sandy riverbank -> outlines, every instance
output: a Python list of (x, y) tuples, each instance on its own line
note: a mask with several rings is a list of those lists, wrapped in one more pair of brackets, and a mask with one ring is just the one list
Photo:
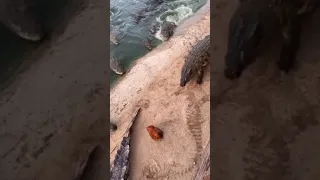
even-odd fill
[[(181, 68), (184, 62), (184, 58), (188, 53), (191, 47), (196, 43), (197, 39), (201, 39), (210, 33), (210, 5), (208, 2), (204, 7), (197, 12), (195, 16), (185, 21), (183, 25), (177, 29), (175, 36), (155, 49), (144, 57), (136, 61), (135, 65), (130, 70), (123, 79), (116, 84), (111, 91), (110, 96), (110, 115), (113, 122), (119, 126), (119, 130), (110, 137), (110, 149), (111, 163), (113, 160), (118, 146), (120, 142), (124, 131), (133, 114), (133, 110), (138, 106), (142, 107), (142, 111), (134, 126), (131, 150), (132, 155), (131, 159), (130, 174), (133, 180), (144, 179), (193, 179), (199, 163), (197, 161), (209, 140), (210, 124), (210, 75), (208, 66), (205, 75), (203, 85), (199, 86), (193, 80), (184, 88), (179, 87), (180, 74)], [(146, 130), (147, 125), (153, 125), (158, 127), (164, 131), (164, 138), (161, 142), (156, 142), (150, 138)]]

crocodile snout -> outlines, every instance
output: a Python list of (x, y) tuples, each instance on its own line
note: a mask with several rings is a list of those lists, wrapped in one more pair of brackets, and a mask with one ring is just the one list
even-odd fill
[(189, 82), (189, 78), (185, 75), (182, 75), (182, 78), (180, 80), (180, 86), (183, 87)]

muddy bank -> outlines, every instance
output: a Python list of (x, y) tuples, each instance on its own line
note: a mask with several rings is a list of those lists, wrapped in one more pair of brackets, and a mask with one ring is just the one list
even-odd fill
[(45, 45), (40, 53), (32, 54), (35, 59), (29, 58), (26, 67), (2, 93), (0, 104), (0, 170), (1, 178), (10, 180), (39, 179), (60, 179), (71, 180), (77, 168), (90, 147), (106, 138), (108, 130), (106, 126), (108, 119), (105, 112), (108, 100), (108, 84), (106, 80), (109, 64), (107, 60), (109, 56), (106, 50), (109, 40), (107, 23), (100, 23), (106, 21), (105, 12), (108, 6), (107, 1), (91, 0), (87, 8), (70, 22), (64, 31), (63, 28), (60, 35)]
[[(197, 85), (193, 79), (184, 89), (179, 86), (180, 77), (180, 73), (185, 57), (197, 40), (203, 38), (210, 33), (210, 6), (209, 1), (194, 17), (185, 21), (186, 25), (179, 26), (178, 33), (167, 42), (164, 43), (142, 58), (136, 61), (135, 65), (128, 72), (125, 77), (112, 88), (110, 95), (110, 111), (111, 121), (118, 125), (119, 129), (110, 138), (110, 164), (113, 160), (118, 146), (120, 142), (125, 129), (132, 117), (133, 111), (137, 106), (142, 107), (141, 113), (135, 123), (133, 133), (131, 151), (132, 155), (130, 161), (130, 174), (133, 179), (161, 179), (165, 178), (172, 179), (193, 179), (199, 163), (199, 158), (209, 139), (210, 121), (210, 98), (209, 93), (210, 81), (209, 66), (206, 70), (203, 85)], [(154, 125), (164, 131), (164, 140), (157, 142), (151, 139), (145, 129), (150, 125)]]
[(319, 140), (320, 99), (319, 84), (320, 67), (319, 58), (319, 27), (315, 26), (318, 21), (320, 14), (315, 14), (304, 26), (301, 48), (298, 53), (297, 62), (297, 67), (287, 75), (281, 74), (276, 65), (276, 61), (279, 57), (280, 44), (276, 44), (269, 49), (251, 66), (247, 69), (238, 81), (230, 82), (223, 77), (224, 58), (226, 51), (228, 21), (236, 7), (236, 1), (219, 0), (212, 3), (214, 13), (213, 20), (215, 31), (211, 36), (214, 48), (212, 66), (212, 91), (211, 107), (213, 111), (211, 119), (212, 144), (213, 174), (215, 179), (223, 179), (227, 180), (238, 179), (266, 179), (270, 180), (291, 179), (311, 180), (319, 178)]

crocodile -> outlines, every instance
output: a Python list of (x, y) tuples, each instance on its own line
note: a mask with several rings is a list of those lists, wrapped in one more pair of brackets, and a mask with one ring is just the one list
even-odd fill
[(110, 43), (112, 43), (116, 45), (118, 45), (122, 38), (123, 38), (124, 34), (123, 29), (122, 31), (120, 27), (115, 27), (111, 26), (113, 27), (110, 26)]
[(240, 77), (245, 69), (259, 56), (266, 45), (270, 43), (276, 33), (281, 34), (282, 46), (280, 57), (277, 63), (278, 68), (287, 74), (293, 66), (295, 61), (295, 57), (300, 45), (301, 25), (304, 15), (314, 12), (315, 8), (315, 0), (242, 0), (232, 17), (229, 23), (228, 39), (227, 52), (225, 58), (225, 63), (224, 76), (229, 79), (236, 79)]
[(205, 66), (209, 63), (210, 59), (210, 35), (207, 35), (205, 38), (199, 41), (195, 44), (186, 58), (185, 62), (182, 68), (181, 73), (180, 86), (183, 87), (188, 83), (193, 76), (193, 75), (197, 74), (197, 81), (196, 79), (197, 84), (201, 84), (203, 79)]
[(161, 24), (160, 29), (160, 33), (164, 41), (166, 41), (173, 35), (174, 31), (174, 29), (178, 26), (173, 22), (165, 21)]
[(151, 35), (155, 35), (158, 30), (160, 30), (160, 23), (154, 23), (150, 26), (149, 31), (150, 31), (149, 34)]
[(23, 39), (31, 41), (40, 41), (45, 35), (43, 28), (42, 28), (37, 19), (35, 15), (31, 10), (30, 7), (30, 3), (33, 3), (32, 2), (24, 0), (4, 0), (0, 1), (0, 23), (1, 23), (6, 27), (13, 33)]
[(143, 12), (146, 10), (141, 10), (143, 11), (138, 12), (136, 16), (134, 18), (134, 22), (137, 24), (139, 24), (140, 21), (148, 15), (144, 14), (147, 12)]
[(139, 24), (141, 20), (151, 15), (150, 13), (157, 9), (159, 6), (160, 5), (165, 1), (161, 0), (152, 0), (154, 1), (149, 1), (148, 6), (148, 7), (141, 10), (137, 13), (138, 14), (134, 16), (134, 20), (136, 24)]
[(153, 48), (152, 39), (148, 38), (146, 40), (142, 40), (142, 43), (148, 50), (152, 50)]
[(140, 108), (139, 108), (134, 115), (134, 116), (122, 140), (120, 147), (117, 152), (113, 165), (111, 169), (111, 180), (127, 180), (129, 177), (129, 167), (130, 147), (130, 141), (132, 132), (132, 128), (133, 124), (137, 118), (140, 111)]
[(115, 72), (115, 73), (119, 75), (123, 75), (125, 72), (125, 71), (120, 63), (121, 62), (117, 59), (113, 57), (110, 57), (110, 66), (111, 70)]
[(113, 33), (110, 32), (110, 42), (116, 45), (118, 44), (118, 41), (116, 37)]

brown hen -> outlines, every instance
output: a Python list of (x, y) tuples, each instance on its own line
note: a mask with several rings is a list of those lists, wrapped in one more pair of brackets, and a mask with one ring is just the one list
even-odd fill
[(147, 130), (151, 138), (155, 140), (159, 140), (163, 138), (163, 132), (158, 128), (151, 125), (147, 127)]

